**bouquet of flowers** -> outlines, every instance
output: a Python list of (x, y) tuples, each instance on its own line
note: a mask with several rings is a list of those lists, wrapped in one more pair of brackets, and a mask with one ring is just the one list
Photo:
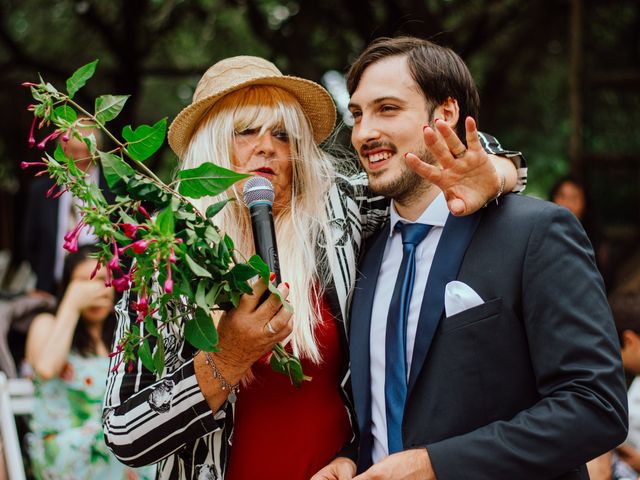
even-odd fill
[[(67, 190), (80, 200), (81, 221), (65, 236), (65, 249), (77, 251), (79, 232), (90, 227), (98, 240), (96, 269), (107, 268), (108, 282), (120, 293), (131, 289), (132, 307), (138, 316), (111, 355), (122, 354), (122, 361), (130, 366), (138, 357), (147, 369), (161, 376), (164, 368), (163, 328), (171, 322), (183, 325), (185, 340), (202, 351), (216, 351), (217, 333), (210, 314), (216, 310), (228, 310), (236, 306), (241, 295), (252, 291), (248, 281), (258, 275), (269, 284), (269, 290), (280, 298), (286, 308), (291, 308), (269, 281), (269, 267), (257, 254), (248, 259), (238, 259), (233, 240), (210, 221), (231, 200), (224, 200), (212, 205), (204, 212), (198, 211), (189, 200), (221, 194), (235, 182), (248, 176), (228, 170), (211, 163), (205, 163), (194, 169), (180, 171), (176, 180), (167, 185), (143, 164), (164, 144), (167, 126), (166, 117), (153, 125), (127, 126), (122, 129), (120, 141), (107, 127), (107, 123), (118, 116), (129, 96), (103, 95), (96, 99), (93, 113), (84, 109), (72, 98), (94, 74), (98, 60), (78, 68), (66, 82), (66, 94), (40, 78), (38, 83), (24, 83), (31, 91), (34, 101), (28, 108), (34, 115), (28, 144), (44, 150), (49, 142), (60, 137), (60, 141), (52, 155), (45, 152), (40, 162), (22, 162), (21, 168), (33, 167), (40, 168), (36, 175), (49, 175), (56, 183), (47, 195), (60, 195)], [(68, 157), (62, 145), (73, 137), (84, 141), (94, 162), (100, 162), (109, 188), (117, 195), (115, 203), (109, 205), (98, 187), (75, 164), (79, 159)], [(279, 343), (273, 350), (270, 361), (273, 369), (289, 376), (296, 387), (305, 379), (299, 361)], [(83, 129), (100, 129), (113, 142), (113, 149), (106, 151), (99, 148), (94, 134), (82, 135)], [(39, 143), (35, 138), (36, 128), (50, 130)], [(153, 352), (149, 342), (151, 335), (157, 339)], [(158, 212), (153, 217), (149, 214), (145, 205)]]

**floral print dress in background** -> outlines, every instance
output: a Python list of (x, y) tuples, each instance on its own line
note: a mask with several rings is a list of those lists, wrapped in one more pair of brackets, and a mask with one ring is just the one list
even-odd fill
[(155, 466), (139, 469), (132, 469), (122, 464), (110, 453), (105, 445), (101, 422), (102, 406), (105, 390), (105, 383), (109, 361), (108, 357), (96, 356), (84, 357), (72, 352), (60, 377), (46, 381), (35, 380), (35, 405), (27, 441), (35, 479), (50, 480), (58, 479), (71, 480), (101, 479), (118, 480), (143, 480), (155, 478)]

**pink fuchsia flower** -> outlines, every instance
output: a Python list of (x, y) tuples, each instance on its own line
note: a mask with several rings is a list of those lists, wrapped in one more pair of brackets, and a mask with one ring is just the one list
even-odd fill
[(107, 264), (108, 272), (113, 271), (121, 271), (119, 260), (119, 250), (116, 242), (114, 238), (112, 237), (111, 241), (113, 253), (111, 260)]
[(118, 278), (113, 279), (111, 283), (117, 292), (121, 293), (127, 290), (131, 287), (131, 278), (129, 274), (126, 274)]
[(64, 237), (65, 243), (63, 244), (63, 248), (72, 253), (78, 252), (78, 238), (82, 229), (85, 226), (83, 221), (80, 221), (73, 230), (67, 233)]
[(24, 170), (29, 167), (34, 166), (42, 166), (47, 167), (47, 164), (43, 162), (30, 162), (23, 161), (20, 165), (21, 169)]
[(132, 308), (138, 313), (137, 318), (137, 322), (139, 323), (143, 322), (145, 317), (147, 316), (149, 312), (148, 297), (144, 288), (143, 289), (141, 295), (137, 302), (131, 302)]
[(149, 214), (145, 208), (141, 205), (138, 207), (138, 211), (144, 216), (148, 219), (150, 220), (151, 218)]
[(115, 350), (109, 353), (107, 357), (111, 358), (119, 354), (123, 351), (125, 345), (128, 343), (129, 339), (128, 338), (116, 346)]
[(60, 190), (51, 197), (54, 199), (56, 199), (63, 195), (65, 192), (69, 191), (68, 188), (63, 188), (65, 189)]
[(24, 82), (20, 85), (27, 87), (35, 87), (39, 85), (31, 82)]
[(63, 248), (69, 252), (74, 253), (78, 251), (78, 238), (74, 236), (71, 240), (67, 241), (63, 244)]
[(102, 265), (100, 260), (99, 259), (96, 263), (96, 265), (90, 276), (90, 278), (92, 281), (95, 277), (95, 276), (100, 269)]
[(136, 225), (129, 223), (123, 223), (122, 225), (121, 223), (121, 228), (126, 237), (130, 238), (131, 239), (135, 239), (137, 235), (137, 231), (140, 229), (146, 229), (147, 227), (143, 225)]
[(174, 249), (172, 246), (170, 249), (170, 254), (168, 258), (168, 262), (173, 263), (175, 264), (177, 260)]
[(47, 143), (48, 142), (58, 137), (62, 132), (58, 130), (56, 130), (50, 134), (46, 137), (39, 143), (38, 142), (37, 147), (40, 149), (44, 149)]
[(167, 278), (164, 283), (164, 291), (167, 293), (172, 293), (173, 289), (173, 284), (172, 275), (171, 264), (169, 261), (167, 264)]
[(29, 133), (28, 142), (29, 148), (31, 148), (35, 145), (36, 141), (35, 142), (34, 132), (37, 119), (38, 118), (34, 116), (30, 129)]
[(152, 243), (157, 240), (147, 240), (141, 239), (143, 240), (138, 240), (130, 244), (123, 248), (119, 249), (120, 254), (124, 253), (127, 249), (131, 248), (135, 254), (139, 254), (143, 253), (148, 247)]
[(120, 268), (119, 257), (115, 254), (107, 264), (107, 267), (111, 270), (120, 270)]
[(48, 190), (45, 195), (48, 199), (49, 198), (53, 195), (55, 191), (58, 186), (57, 184), (53, 184)]

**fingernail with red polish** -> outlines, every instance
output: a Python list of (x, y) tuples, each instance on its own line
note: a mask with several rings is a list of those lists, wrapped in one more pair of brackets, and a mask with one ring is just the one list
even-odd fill
[(288, 282), (284, 282), (284, 286), (285, 285), (288, 290), (289, 288), (290, 287)]
[(275, 280), (276, 276), (274, 272), (270, 272), (270, 276), (269, 278), (272, 283)]

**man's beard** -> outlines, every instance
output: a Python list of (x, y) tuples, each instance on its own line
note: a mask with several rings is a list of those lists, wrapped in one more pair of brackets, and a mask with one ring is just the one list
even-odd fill
[[(404, 204), (409, 204), (416, 198), (418, 198), (431, 188), (432, 183), (419, 175), (403, 163), (402, 170), (396, 178), (386, 182), (375, 182), (379, 172), (368, 172), (369, 178), (369, 188), (375, 193), (394, 200), (399, 203)], [(434, 164), (435, 161), (431, 153), (423, 149), (414, 154), (423, 162), (429, 164)]]

